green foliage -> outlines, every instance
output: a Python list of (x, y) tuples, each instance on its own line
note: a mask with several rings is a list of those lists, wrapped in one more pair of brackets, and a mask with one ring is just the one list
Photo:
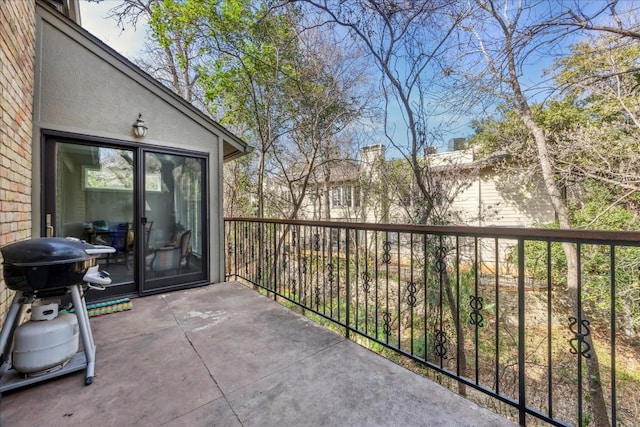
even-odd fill
[(197, 10), (198, 2), (191, 0), (164, 0), (166, 1), (151, 4), (151, 12), (148, 23), (151, 30), (151, 36), (162, 48), (169, 49), (174, 48), (179, 67), (184, 71), (187, 67), (188, 60), (186, 51), (173, 45), (178, 39), (183, 47), (194, 45), (199, 37), (199, 30)]
[(283, 101), (280, 83), (283, 74), (291, 73), (291, 68), (288, 63), (295, 50), (295, 46), (292, 42), (294, 31), (285, 15), (265, 14), (265, 5), (254, 5), (253, 2), (240, 0), (221, 2), (204, 2), (200, 17), (205, 23), (205, 36), (209, 38), (210, 60), (198, 70), (201, 76), (201, 82), (208, 100), (220, 102), (224, 114), (222, 121), (227, 123), (242, 124), (248, 129), (260, 134), (260, 126), (267, 126), (264, 115), (270, 112), (269, 102), (277, 105)]
[[(152, 31), (152, 36), (163, 48), (170, 48), (175, 41), (172, 35), (178, 34), (182, 42), (199, 43), (200, 49), (198, 53), (204, 61), (196, 69), (199, 83), (203, 88), (213, 114), (220, 116), (222, 122), (235, 125), (248, 131), (256, 130), (254, 124), (261, 125), (256, 119), (260, 109), (265, 107), (264, 102), (278, 99), (274, 90), (280, 76), (295, 74), (289, 63), (295, 52), (295, 30), (285, 14), (267, 13), (267, 4), (259, 1), (243, 0), (167, 0), (153, 5), (149, 25)], [(184, 52), (177, 51), (178, 56), (184, 68)]]
[[(581, 248), (581, 280), (582, 300), (592, 318), (607, 323), (611, 310), (611, 254), (609, 246), (583, 244)], [(640, 267), (640, 247), (623, 247), (616, 250), (614, 271), (616, 288), (616, 310), (619, 326), (629, 333), (640, 333), (640, 309), (637, 304), (640, 299), (640, 285), (638, 272)], [(601, 197), (594, 197), (581, 208), (572, 211), (572, 219), (577, 228), (593, 228), (603, 230), (638, 229), (640, 225), (640, 219), (627, 209), (621, 206), (611, 206), (605, 190), (601, 188), (593, 191)], [(547, 262), (548, 250), (546, 242), (527, 242), (525, 249), (525, 271), (536, 280), (546, 284), (547, 278)], [(554, 286), (566, 287), (567, 265), (565, 254), (559, 243), (550, 244), (551, 276)], [(557, 228), (558, 224), (549, 224), (547, 228)]]
[(538, 125), (547, 131), (550, 136), (554, 136), (573, 129), (579, 125), (587, 123), (588, 118), (584, 111), (580, 110), (573, 99), (568, 98), (558, 100), (551, 100), (545, 108), (541, 108), (541, 106), (536, 106), (534, 113), (534, 117)]
[(498, 116), (480, 120), (476, 120), (472, 124), (475, 133), (470, 139), (470, 145), (474, 147), (480, 156), (484, 156), (492, 154), (496, 152), (507, 151), (512, 147), (517, 147), (523, 144), (532, 144), (532, 138), (518, 114), (513, 110), (509, 110), (504, 106), (498, 107)]
[(224, 197), (225, 207), (225, 216), (234, 216), (238, 217), (247, 216), (251, 216), (255, 214), (255, 197), (253, 197), (255, 186), (255, 173), (254, 160), (251, 155), (247, 155), (227, 163), (223, 171), (225, 184), (225, 192)]
[(626, 115), (630, 111), (624, 111), (623, 103), (629, 108), (637, 110), (638, 92), (638, 57), (640, 57), (640, 44), (635, 41), (612, 35), (600, 35), (599, 37), (572, 46), (570, 54), (557, 60), (554, 67), (556, 84), (568, 88), (568, 97), (575, 99), (577, 104), (587, 113), (591, 120), (607, 123), (612, 123), (618, 121), (621, 115)]

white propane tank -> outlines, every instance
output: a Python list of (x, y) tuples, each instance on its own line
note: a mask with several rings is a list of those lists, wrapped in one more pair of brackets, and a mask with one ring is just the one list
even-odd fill
[(58, 314), (59, 307), (57, 303), (52, 303), (46, 304), (41, 302), (37, 304), (35, 302), (31, 307), (31, 320), (52, 320), (56, 318)]
[(20, 373), (27, 374), (39, 373), (64, 364), (79, 350), (79, 330), (76, 314), (61, 314), (51, 320), (31, 320), (21, 325), (16, 329), (12, 362), (13, 368)]

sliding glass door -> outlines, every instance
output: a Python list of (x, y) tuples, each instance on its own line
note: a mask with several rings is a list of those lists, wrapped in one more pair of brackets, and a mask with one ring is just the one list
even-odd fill
[(191, 154), (153, 150), (137, 146), (125, 146), (64, 139), (49, 138), (46, 143), (45, 162), (43, 230), (53, 237), (74, 237), (92, 243), (112, 246), (117, 250), (114, 254), (100, 257), (99, 265), (111, 275), (112, 283), (105, 292), (90, 292), (87, 299), (103, 299), (114, 296), (141, 294), (185, 287), (206, 283), (208, 275), (208, 242), (206, 170), (206, 158)]
[(204, 175), (205, 159), (173, 154), (150, 152), (144, 152), (144, 205), (145, 213), (143, 220), (146, 239), (145, 246), (145, 290), (202, 280), (206, 277), (207, 246), (205, 240), (205, 207), (206, 197)]
[[(112, 283), (106, 293), (92, 293), (87, 297), (99, 298), (106, 295), (117, 295), (137, 292), (135, 281), (135, 260), (137, 237), (135, 222), (135, 173), (136, 153), (133, 149), (91, 145), (69, 142), (55, 142), (55, 156), (50, 156), (47, 161), (48, 171), (45, 186), (48, 190), (46, 196), (46, 221), (50, 223), (49, 234), (54, 237), (73, 237), (95, 244), (109, 245), (115, 248), (116, 252), (108, 256), (104, 255), (98, 260), (101, 267), (111, 275)], [(49, 179), (53, 173), (53, 179)]]

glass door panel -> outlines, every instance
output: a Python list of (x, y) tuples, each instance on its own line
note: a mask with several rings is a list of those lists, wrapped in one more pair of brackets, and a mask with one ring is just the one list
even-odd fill
[[(134, 279), (134, 267), (136, 239), (136, 231), (134, 225), (134, 191), (135, 177), (134, 170), (135, 158), (132, 150), (62, 142), (56, 142), (54, 198), (53, 215), (54, 237), (75, 237), (91, 243), (108, 245), (116, 248), (116, 253), (102, 256), (99, 260), (102, 269), (106, 270), (112, 278), (111, 291), (102, 295), (92, 294), (93, 298), (99, 298), (113, 294), (127, 293), (135, 290)], [(49, 201), (48, 208), (53, 207)]]
[(143, 221), (145, 232), (145, 278), (143, 290), (148, 290), (200, 281), (206, 278), (206, 264), (208, 256), (204, 239), (205, 233), (205, 208), (206, 194), (204, 186), (204, 159), (178, 155), (147, 152), (144, 155), (144, 205), (145, 213)]

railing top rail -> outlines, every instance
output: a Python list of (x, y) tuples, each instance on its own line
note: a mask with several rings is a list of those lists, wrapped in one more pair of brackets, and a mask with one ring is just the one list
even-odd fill
[(577, 230), (530, 228), (504, 227), (449, 226), (402, 224), (390, 224), (330, 221), (291, 220), (283, 219), (236, 217), (226, 217), (225, 221), (236, 221), (260, 223), (266, 223), (340, 229), (350, 229), (389, 232), (412, 233), (472, 237), (537, 240), (580, 243), (609, 244), (621, 244), (629, 246), (640, 246), (640, 231), (613, 231), (591, 230)]

